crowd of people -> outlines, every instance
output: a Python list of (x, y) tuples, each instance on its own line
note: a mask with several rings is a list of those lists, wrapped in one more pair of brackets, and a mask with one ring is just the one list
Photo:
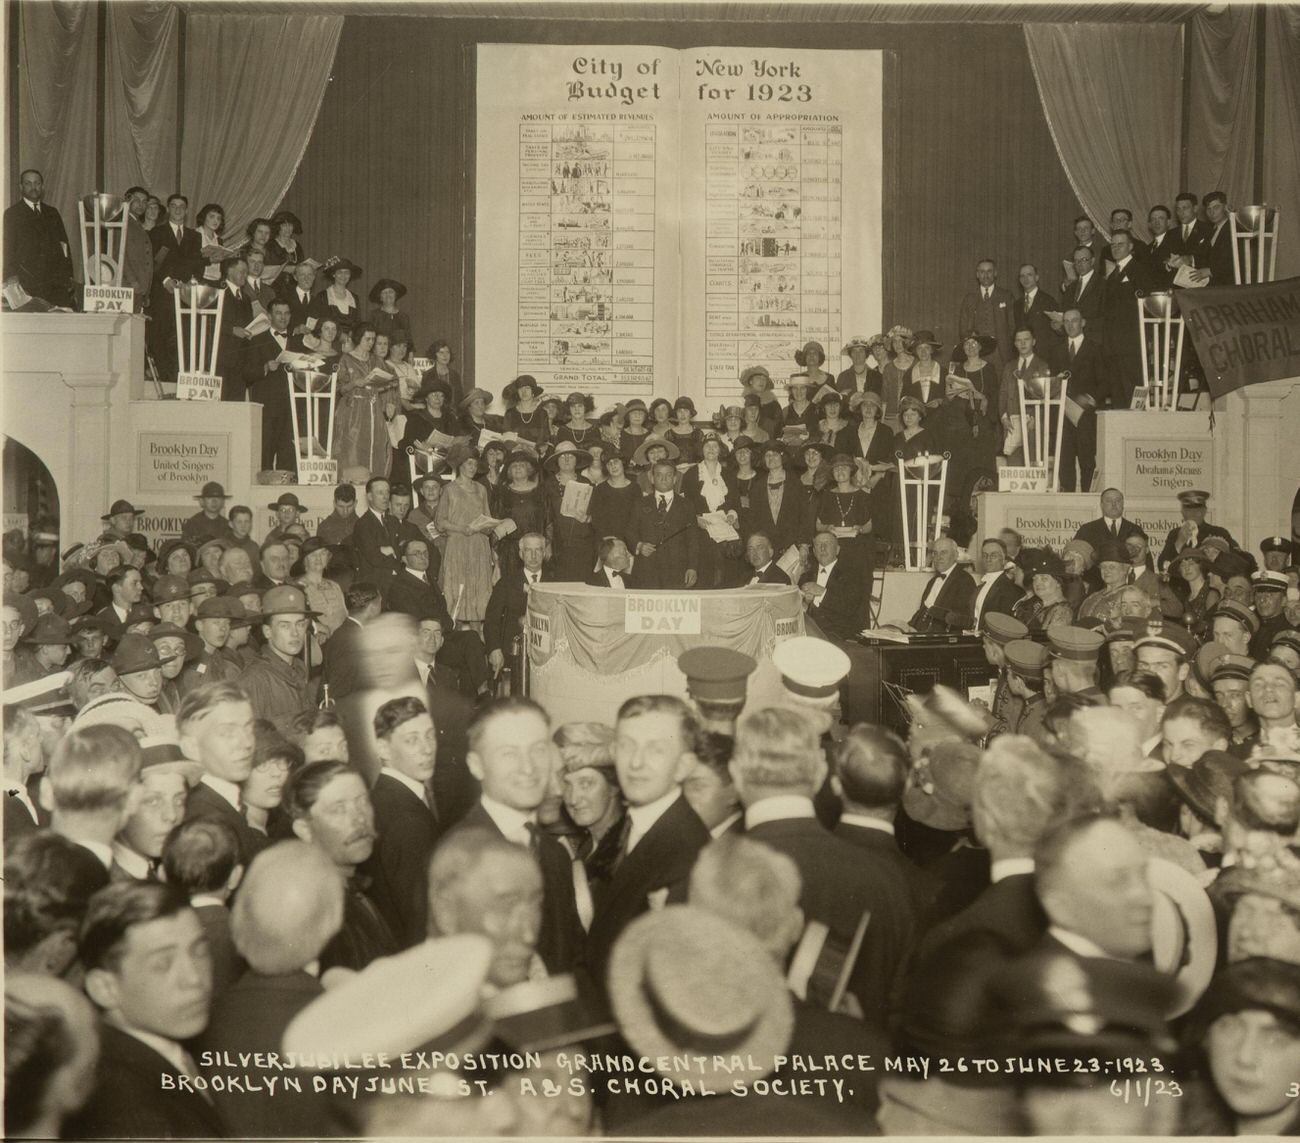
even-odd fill
[[(767, 370), (746, 370), (742, 397), (705, 428), (690, 398), (625, 401), (600, 413), (581, 391), (557, 400), (528, 375), (506, 385), (499, 418), (489, 392), (462, 384), (448, 344), (434, 343), (427, 372), (412, 365), (400, 283), (377, 283), (373, 321), (359, 321), (355, 265), (332, 259), (319, 294), (292, 215), (256, 221), (237, 255), (222, 247), (220, 207), (199, 211), (198, 260), (180, 195), (165, 204), (158, 288), (191, 278), (225, 285), (235, 304), (264, 289), (270, 331), (228, 339), (229, 382), (284, 388), (278, 336), (338, 365), (340, 475), (332, 512), (309, 534), (295, 492), (269, 502), (277, 526), (254, 539), (255, 511), (209, 483), (179, 536), (151, 546), (129, 500), (109, 505), (102, 534), (60, 548), (58, 521), (40, 520), (3, 543), (5, 1133), (66, 1139), (439, 1135), (1284, 1134), (1300, 1121), (1300, 548), (1288, 533), (1246, 547), (1208, 520), (1208, 493), (1180, 493), (1182, 523), (1162, 539), (1128, 520), (1119, 488), (1059, 553), (1004, 530), (966, 558), (956, 499), (910, 630), (979, 633), (994, 683), (986, 702), (938, 688), (910, 700), (907, 736), (846, 717), (856, 635), (871, 623), (870, 570), (899, 553), (897, 454), (949, 453), (964, 490), (1018, 435), (1008, 381), (1066, 371), (1100, 409), (1132, 392), (1123, 291), (1177, 270), (1216, 274), (1220, 200), (1207, 195), (1208, 237), (1192, 203), (1151, 210), (1152, 249), (1134, 255), (1125, 219), (1112, 217), (1109, 256), (1081, 219), (1073, 280), (1058, 304), (1021, 268), (1022, 298), (1004, 294), (984, 261), (946, 374), (933, 333), (899, 328), (843, 346), (851, 366), (835, 375), (821, 345), (803, 346), (783, 405)], [(690, 696), (636, 695), (608, 719), (556, 724), (515, 673), (530, 586), (555, 581), (615, 590), (798, 585), (809, 632), (775, 646), (782, 699), (746, 709), (753, 659), (722, 647), (695, 647), (679, 658)], [(1093, 482), (1085, 418), (1066, 433), (1084, 489)], [(267, 469), (286, 463), (282, 423), (268, 437)]]

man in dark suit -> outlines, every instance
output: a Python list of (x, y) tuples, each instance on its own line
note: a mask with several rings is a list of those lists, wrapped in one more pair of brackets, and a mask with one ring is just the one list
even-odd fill
[(536, 948), (548, 971), (554, 974), (571, 971), (583, 962), (583, 930), (578, 915), (569, 853), (558, 840), (541, 830), (536, 814), (552, 783), (550, 721), (541, 707), (530, 699), (516, 696), (492, 701), (479, 710), (469, 728), (468, 769), (483, 787), (480, 800), (447, 836), (448, 841), (463, 830), (486, 829), (534, 853), (543, 877), (543, 914)]
[(276, 296), (273, 285), (264, 279), (265, 263), (265, 256), (262, 251), (249, 248), (245, 254), (247, 269), (247, 280), (245, 284), (245, 290), (250, 300), (259, 303), (267, 313)]
[(1210, 230), (1206, 223), (1198, 217), (1198, 197), (1188, 191), (1175, 196), (1176, 225), (1170, 233), (1169, 253), (1180, 256), (1181, 264), (1189, 266), (1204, 267), (1207, 255), (1206, 248)]
[(135, 291), (134, 309), (138, 314), (150, 303), (154, 267), (152, 239), (142, 223), (148, 200), (148, 193), (143, 187), (133, 186), (124, 193), (127, 204), (126, 229), (122, 254), (122, 264), (120, 284)]
[(269, 313), (271, 328), (250, 339), (244, 347), (244, 376), (249, 399), (263, 405), (261, 468), (296, 470), (296, 459), (292, 434), (286, 369), (278, 361), (279, 355), (289, 349), (289, 309), (287, 303), (279, 300), (273, 303)]
[(974, 620), (973, 609), (977, 586), (970, 574), (957, 566), (958, 550), (955, 541), (948, 537), (941, 537), (931, 548), (931, 563), (934, 573), (924, 589), (917, 610), (910, 620), (911, 629), (920, 632), (960, 632), (971, 628)]
[[(69, 1138), (221, 1138), (226, 1131), (208, 1097), (178, 1082), (178, 1077), (195, 1078), (198, 1072), (183, 1044), (202, 1032), (208, 1021), (212, 990), (212, 971), (202, 926), (180, 890), (164, 883), (130, 881), (108, 886), (90, 902), (81, 931), (80, 954), (85, 972), (84, 990), (105, 1018), (100, 1026), (101, 1049), (94, 1087), (83, 1109), (63, 1126)], [(165, 961), (170, 971), (161, 974), (155, 966)]]
[(1148, 244), (1142, 241), (1133, 230), (1133, 214), (1128, 208), (1116, 208), (1111, 211), (1110, 218), (1110, 235), (1112, 240), (1116, 231), (1124, 230), (1130, 232), (1133, 245), (1133, 255), (1141, 262), (1146, 262), (1149, 249)]
[(244, 363), (244, 348), (251, 339), (245, 328), (253, 319), (253, 301), (246, 291), (247, 263), (243, 257), (232, 257), (222, 261), (224, 300), (221, 318), (221, 336), (216, 371), (222, 378), (222, 400), (241, 400), (245, 396), (247, 379)]
[(996, 339), (997, 344), (993, 356), (995, 364), (999, 366), (1007, 359), (1012, 341), (1013, 318), (1016, 302), (1010, 291), (996, 284), (997, 272), (996, 263), (991, 259), (982, 259), (976, 267), (977, 288), (964, 296), (961, 303), (957, 328), (961, 337), (971, 331)]
[(435, 617), (443, 621), (445, 630), (451, 629), (451, 620), (445, 601), (436, 583), (441, 560), (436, 548), (421, 536), (408, 537), (398, 550), (403, 563), (389, 582), (386, 598), (388, 610), (404, 612), (416, 618)]
[(1148, 229), (1152, 237), (1144, 255), (1139, 255), (1146, 264), (1149, 272), (1159, 284), (1159, 288), (1168, 289), (1172, 282), (1173, 273), (1167, 266), (1168, 259), (1176, 253), (1172, 215), (1169, 206), (1162, 204), (1158, 204), (1150, 208), (1148, 215)]
[(44, 761), (41, 740), (41, 727), (34, 715), (20, 708), (10, 707), (6, 711), (3, 732), (3, 763), (5, 794), (4, 805), (4, 837), (7, 844), (26, 834), (35, 832), (40, 824), (39, 815), (28, 789), (29, 780), (42, 769)]
[(294, 268), (292, 281), (282, 278), (282, 284), (278, 299), (288, 303), (291, 310), (291, 319), (288, 327), (294, 335), (300, 336), (309, 331), (306, 324), (313, 299), (316, 270), (314, 266), (301, 261)]
[(455, 668), (441, 662), (446, 641), (445, 628), (439, 619), (430, 617), (418, 620), (414, 655), (416, 671), (425, 690), (425, 701), (433, 721), (437, 743), (437, 763), (431, 783), (433, 806), (440, 830), (444, 832), (457, 822), (478, 802), (480, 791), (467, 766), (468, 743), (466, 731), (473, 717), (474, 706), (461, 684)]
[(801, 579), (800, 589), (805, 598), (807, 614), (828, 637), (848, 640), (870, 625), (869, 610), (872, 571), (869, 560), (865, 556), (843, 553), (837, 538), (829, 530), (815, 534), (812, 547), (816, 563)]
[(629, 585), (633, 561), (625, 541), (618, 537), (611, 536), (603, 538), (597, 550), (601, 565), (587, 577), (586, 583), (590, 586), (618, 589), (626, 589)]
[(1073, 538), (1086, 541), (1097, 551), (1104, 542), (1116, 540), (1122, 543), (1131, 536), (1141, 534), (1142, 530), (1138, 525), (1124, 518), (1125, 502), (1123, 492), (1116, 488), (1107, 488), (1100, 495), (1101, 516), (1085, 523), (1077, 530)]
[(1005, 546), (997, 537), (988, 537), (982, 544), (980, 550), (981, 574), (972, 606), (976, 629), (984, 631), (986, 627), (986, 616), (996, 613), (1010, 615), (1014, 606), (1026, 593), (1012, 573), (1015, 569), (1008, 570), (1008, 558)]
[(742, 580), (742, 584), (768, 584), (789, 585), (791, 581), (786, 572), (775, 563), (775, 555), (771, 538), (765, 532), (755, 531), (750, 534), (746, 542), (746, 558), (750, 573), (747, 579)]
[(1236, 281), (1232, 245), (1233, 241), (1226, 195), (1221, 191), (1216, 190), (1206, 195), (1204, 201), (1208, 231), (1205, 246), (1205, 267), (1209, 272), (1209, 283), (1215, 286), (1234, 285)]
[(871, 914), (861, 950), (850, 978), (850, 988), (859, 1002), (864, 1020), (881, 1027), (887, 1020), (890, 997), (913, 934), (915, 906), (909, 889), (903, 879), (885, 875), (886, 862), (872, 862), (864, 850), (827, 831), (817, 819), (812, 800), (828, 772), (815, 724), (803, 711), (769, 707), (742, 718), (737, 727), (735, 749), (730, 767), (745, 810), (745, 835), (793, 859), (804, 882), (800, 902), (806, 919), (825, 924), (836, 941), (846, 945), (852, 940), (864, 913)]
[(1183, 520), (1178, 527), (1171, 529), (1159, 558), (1159, 567), (1170, 570), (1179, 553), (1185, 548), (1200, 547), (1210, 536), (1217, 536), (1225, 540), (1232, 549), (1240, 547), (1227, 530), (1206, 521), (1209, 492), (1194, 489), (1181, 491), (1177, 495)]
[(603, 981), (614, 944), (628, 924), (646, 911), (686, 900), (688, 876), (697, 854), (710, 840), (710, 833), (682, 794), (682, 783), (698, 766), (694, 748), (697, 724), (686, 703), (669, 695), (638, 696), (624, 702), (617, 716), (616, 772), (629, 809), (611, 879), (597, 896), (594, 915), (588, 934), (588, 962), (596, 978)]
[(652, 491), (633, 506), (626, 534), (627, 544), (637, 559), (634, 577), (635, 586), (644, 589), (669, 589), (695, 586), (698, 573), (698, 549), (700, 532), (694, 512), (685, 498), (675, 492), (677, 474), (675, 466), (667, 461), (658, 461), (652, 469)]
[(167, 219), (158, 223), (150, 233), (154, 260), (154, 269), (147, 339), (154, 362), (164, 380), (173, 380), (177, 369), (173, 292), (177, 285), (200, 278), (205, 267), (199, 232), (185, 225), (189, 202), (183, 194), (172, 194), (167, 201)]
[(378, 838), (370, 858), (360, 867), (371, 879), (371, 896), (403, 949), (422, 942), (427, 935), (428, 863), (439, 836), (429, 785), (435, 771), (436, 737), (433, 721), (424, 703), (414, 697), (399, 697), (382, 705), (373, 719), (377, 748), (382, 767), (371, 792)]
[[(1060, 448), (1059, 478), (1062, 491), (1074, 491), (1076, 487), (1086, 490), (1090, 487), (1096, 464), (1096, 411), (1106, 405), (1110, 392), (1110, 385), (1098, 340), (1092, 333), (1091, 327), (1078, 307), (1071, 307), (1063, 313), (1064, 338), (1056, 351), (1054, 367), (1056, 373), (1070, 372), (1066, 394), (1082, 409), (1077, 426), (1066, 416), (1064, 438)], [(1076, 485), (1076, 461), (1079, 472)]]
[(359, 690), (363, 684), (361, 673), (361, 633), (364, 626), (382, 612), (382, 598), (376, 585), (362, 580), (356, 580), (349, 586), (344, 596), (347, 618), (323, 646), (322, 684), (329, 687), (330, 698), (338, 701)]
[[(357, 579), (375, 584), (382, 593), (386, 593), (392, 578), (401, 565), (397, 554), (402, 524), (388, 512), (391, 493), (389, 480), (376, 474), (367, 480), (365, 488), (367, 509), (356, 521), (349, 541), (357, 561)], [(277, 303), (278, 310), (284, 303)]]
[(1139, 294), (1145, 295), (1156, 289), (1159, 283), (1135, 254), (1132, 234), (1126, 230), (1116, 230), (1112, 236), (1110, 250), (1114, 268), (1105, 282), (1104, 315), (1105, 341), (1102, 348), (1109, 389), (1109, 405), (1125, 409), (1129, 406), (1134, 388), (1145, 383), (1141, 366), (1141, 332), (1136, 302)]
[(185, 820), (207, 816), (216, 818), (231, 826), (239, 840), (240, 862), (246, 866), (267, 843), (267, 837), (252, 829), (243, 815), (240, 786), (251, 774), (254, 748), (253, 709), (243, 690), (231, 681), (198, 686), (185, 695), (175, 716), (181, 748), (186, 757), (201, 764), (203, 772), (198, 784), (189, 791), (185, 811)]
[[(1096, 261), (1093, 250), (1086, 246), (1079, 246), (1074, 250), (1073, 261), (1077, 277), (1066, 285), (1061, 299), (1062, 313), (1069, 309), (1077, 309), (1092, 326), (1095, 334), (1099, 339), (1104, 339), (1105, 278)], [(1059, 329), (1061, 324), (1053, 321), (1053, 329)]]
[[(1045, 353), (1056, 336), (1047, 313), (1059, 311), (1058, 300), (1040, 287), (1038, 269), (1032, 264), (1024, 264), (1018, 272), (1022, 293), (1015, 303), (1013, 329), (1028, 328), (1034, 333), (1036, 344), (1042, 347)], [(1011, 356), (1009, 346), (1002, 356), (1002, 362), (1010, 360)]]
[(527, 607), (527, 589), (532, 584), (549, 581), (550, 577), (543, 569), (548, 547), (545, 537), (539, 533), (527, 533), (518, 540), (518, 550), (522, 566), (502, 576), (494, 586), (487, 605), (484, 622), (484, 642), (488, 655), (488, 662), (494, 674), (499, 674), (511, 652), (514, 639), (520, 634)]
[[(319, 848), (291, 840), (268, 848), (247, 870), (232, 909), (231, 928), (237, 951), (249, 965), (247, 973), (213, 1001), (211, 1019), (196, 1045), (206, 1053), (280, 1052), (284, 1033), (297, 1014), (325, 992), (317, 976), (308, 971), (341, 926), (345, 892), (336, 868)], [(229, 1088), (210, 1092), (229, 1135), (246, 1138), (295, 1137), (325, 1137), (338, 1130), (330, 1115), (329, 1098), (304, 1082), (302, 1091)]]
[(24, 290), (34, 298), (39, 298), (53, 305), (72, 306), (72, 267), (67, 234), (58, 209), (43, 202), (44, 190), (43, 176), (39, 170), (27, 169), (20, 176), (22, 199), (6, 210), (4, 216), (3, 276), (6, 280), (16, 277)]
[[(1003, 431), (1009, 434), (1012, 430), (1012, 416), (1020, 417), (1019, 381), (1023, 379), (1028, 383), (1033, 379), (1050, 377), (1053, 371), (1050, 363), (1038, 348), (1038, 342), (1031, 327), (1023, 326), (1017, 328), (1013, 336), (1014, 353), (1003, 368), (998, 393), (998, 415)], [(1019, 443), (1014, 449), (1007, 450), (1010, 464), (1022, 464), (1024, 460), (1024, 445)], [(1059, 340), (1054, 332), (1048, 346)], [(1026, 384), (1027, 396), (1030, 386)]]

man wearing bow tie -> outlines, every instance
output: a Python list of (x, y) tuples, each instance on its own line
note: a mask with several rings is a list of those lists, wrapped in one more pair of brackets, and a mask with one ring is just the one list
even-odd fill
[(910, 623), (911, 628), (918, 632), (960, 632), (972, 627), (974, 603), (979, 588), (970, 575), (958, 566), (958, 547), (951, 538), (942, 537), (932, 547), (931, 560), (934, 573), (924, 589), (918, 608)]
[(6, 210), (4, 216), (3, 276), (6, 280), (16, 277), (24, 290), (34, 298), (40, 298), (52, 305), (72, 306), (72, 267), (66, 230), (58, 210), (43, 202), (44, 190), (43, 176), (39, 170), (28, 169), (20, 177), (22, 199)]
[(586, 582), (591, 586), (619, 589), (624, 589), (630, 586), (632, 558), (624, 541), (617, 537), (605, 537), (599, 547), (600, 567), (589, 576)]

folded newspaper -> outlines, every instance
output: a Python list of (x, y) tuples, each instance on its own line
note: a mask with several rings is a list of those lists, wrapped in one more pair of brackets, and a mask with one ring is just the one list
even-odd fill
[(705, 525), (710, 539), (716, 543), (721, 543), (740, 539), (739, 534), (727, 519), (725, 513), (721, 511), (715, 511), (700, 515), (698, 519)]

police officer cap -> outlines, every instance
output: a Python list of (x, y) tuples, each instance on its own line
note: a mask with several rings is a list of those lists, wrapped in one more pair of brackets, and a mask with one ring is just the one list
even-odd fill
[(1252, 585), (1256, 591), (1278, 591), (1285, 592), (1289, 586), (1289, 579), (1284, 573), (1265, 570), (1261, 570), (1251, 576)]
[(781, 674), (785, 688), (793, 694), (808, 698), (828, 698), (836, 695), (840, 682), (849, 674), (850, 660), (844, 652), (825, 640), (807, 636), (800, 636), (782, 642), (773, 650), (772, 661)]
[(1228, 648), (1223, 644), (1211, 641), (1201, 646), (1196, 653), (1193, 663), (1193, 672), (1198, 682), (1208, 690), (1212, 682), (1214, 666), (1218, 659), (1229, 653)]
[(1025, 624), (1011, 616), (1001, 613), (992, 613), (985, 616), (985, 635), (997, 644), (1005, 645), (1015, 639), (1024, 639), (1028, 634), (1028, 629)]
[(1005, 654), (1009, 668), (1017, 674), (1029, 679), (1041, 681), (1044, 677), (1049, 658), (1049, 654), (1046, 648), (1040, 644), (1024, 639), (1012, 640), (1006, 645)]
[(1300, 653), (1300, 630), (1285, 628), (1274, 634), (1269, 647), (1286, 646)]
[(1173, 652), (1185, 660), (1190, 659), (1197, 653), (1198, 645), (1194, 637), (1187, 629), (1179, 625), (1163, 619), (1147, 620), (1135, 643), (1135, 651), (1144, 646), (1156, 646)]
[(1256, 663), (1250, 656), (1224, 652), (1213, 659), (1210, 664), (1210, 673), (1211, 683), (1223, 679), (1248, 679)]
[(1266, 554), (1279, 551), (1291, 557), (1296, 553), (1296, 546), (1292, 541), (1280, 535), (1266, 537), (1260, 544), (1261, 553)]
[(1070, 660), (1088, 662), (1093, 662), (1104, 643), (1103, 635), (1094, 630), (1089, 630), (1074, 626), (1053, 627), (1049, 632), (1049, 639), (1054, 657)]
[(1178, 501), (1186, 507), (1205, 507), (1211, 497), (1208, 491), (1192, 489), (1183, 491), (1177, 494)]
[(746, 697), (748, 676), (757, 668), (756, 660), (745, 654), (725, 647), (702, 646), (689, 649), (678, 657), (677, 665), (686, 677), (689, 692), (698, 701), (742, 703)]
[(1123, 616), (1110, 619), (1105, 622), (1105, 629), (1104, 640), (1108, 644), (1115, 642), (1134, 642), (1140, 630), (1144, 625), (1144, 621), (1139, 618), (1130, 616)]
[(1225, 599), (1211, 612), (1209, 618), (1211, 625), (1215, 619), (1221, 616), (1229, 617), (1240, 623), (1247, 632), (1252, 635), (1258, 632), (1260, 624), (1258, 616), (1247, 607), (1233, 599)]

